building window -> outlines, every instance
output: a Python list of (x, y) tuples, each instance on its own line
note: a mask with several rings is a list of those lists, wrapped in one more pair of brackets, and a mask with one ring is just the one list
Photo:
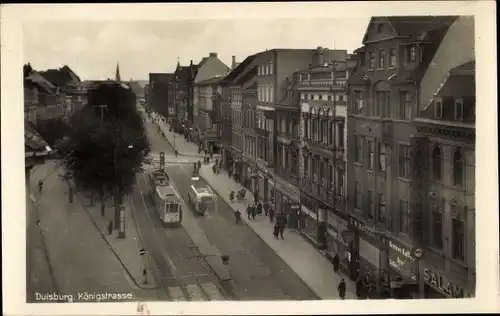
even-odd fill
[(362, 91), (354, 91), (353, 96), (353, 101), (354, 108), (353, 110), (354, 114), (358, 114), (363, 112), (363, 96)]
[(270, 85), (270, 97), (269, 101), (272, 102), (274, 102), (274, 92), (273, 85)]
[(389, 96), (389, 92), (387, 91), (376, 91), (376, 111), (375, 115), (381, 117), (386, 117), (387, 115), (388, 104)]
[(416, 48), (415, 46), (411, 46), (406, 49), (406, 54), (407, 60), (406, 58), (407, 63), (411, 63), (416, 62)]
[(389, 68), (394, 68), (396, 67), (397, 59), (397, 52), (395, 48), (391, 48), (390, 50), (389, 61)]
[(379, 51), (378, 62), (378, 69), (384, 69), (385, 67), (385, 50), (381, 50)]
[(336, 149), (343, 149), (344, 147), (344, 125), (345, 125), (344, 121), (340, 121), (338, 122), (337, 123), (337, 140)]
[(273, 73), (273, 64), (271, 61), (269, 64), (269, 74), (272, 75)]
[(463, 186), (464, 172), (464, 159), (460, 150), (456, 150), (453, 156), (453, 182), (454, 186)]
[(442, 157), (442, 153), (440, 148), (436, 146), (433, 150), (432, 155), (432, 165), (433, 179), (437, 181), (441, 181), (442, 179), (442, 166), (443, 162)]
[(367, 143), (367, 156), (369, 164), (368, 165), (368, 170), (373, 170), (374, 168), (374, 141), (372, 140), (368, 140)]
[(379, 171), (381, 172), (385, 172), (386, 168), (386, 148), (385, 144), (379, 142), (378, 144), (379, 160)]
[(464, 120), (463, 119), (463, 99), (456, 99), (455, 102), (455, 120), (460, 121)]
[(328, 101), (332, 101), (332, 96), (330, 95), (328, 95), (327, 98)]
[(375, 67), (375, 54), (374, 52), (370, 52), (369, 55), (369, 66), (368, 64), (369, 70), (373, 70)]
[(307, 179), (309, 176), (309, 155), (303, 155), (304, 165), (304, 175)]
[(378, 194), (378, 221), (382, 223), (384, 223), (386, 220), (386, 204), (384, 194)]
[(309, 120), (306, 116), (304, 119), (304, 139), (309, 139)]
[(337, 166), (337, 170), (336, 189), (336, 195), (339, 196), (344, 196), (344, 171), (342, 168), (338, 167)]
[(354, 162), (359, 163), (361, 163), (362, 151), (363, 140), (361, 136), (359, 135), (354, 135)]
[(402, 91), (401, 90), (399, 99), (400, 101), (400, 119), (405, 120), (411, 120), (412, 116), (413, 100), (413, 95), (411, 92), (407, 91)]
[(399, 228), (399, 232), (408, 235), (410, 235), (410, 216), (409, 202), (405, 200), (401, 199), (399, 201), (399, 211), (400, 219)]
[(400, 145), (399, 148), (399, 176), (405, 178), (409, 178), (411, 173), (412, 167), (412, 153), (411, 146), (404, 145)]
[(431, 246), (437, 249), (442, 249), (443, 245), (443, 210), (442, 205), (440, 200), (434, 199), (431, 205), (431, 219), (432, 223), (431, 224)]
[(465, 256), (464, 251), (465, 253), (465, 225), (464, 221), (459, 218), (452, 218), (452, 254), (454, 259), (464, 260)]
[(367, 195), (368, 210), (369, 210), (368, 214), (368, 218), (373, 220), (374, 218), (375, 220), (375, 207), (373, 199), (373, 192), (370, 190), (368, 190)]
[(361, 209), (361, 198), (362, 200), (361, 188), (360, 184), (357, 180), (354, 185), (355, 185), (355, 192), (354, 207), (357, 209)]
[(434, 113), (436, 118), (442, 118), (443, 111), (443, 107), (442, 100), (440, 99), (436, 99), (434, 105)]

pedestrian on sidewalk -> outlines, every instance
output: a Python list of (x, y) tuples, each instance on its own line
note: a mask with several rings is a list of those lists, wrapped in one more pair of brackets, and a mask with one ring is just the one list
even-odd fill
[(257, 213), (258, 215), (262, 215), (262, 205), (259, 201), (257, 204)]
[(241, 223), (241, 212), (237, 209), (235, 212), (236, 225), (237, 224)]
[(38, 192), (41, 193), (43, 189), (43, 184), (44, 184), (43, 180), (39, 180), (38, 183)]
[(274, 210), (271, 206), (271, 208), (269, 208), (269, 217), (271, 224), (274, 220), (274, 214), (275, 216), (274, 211)]
[(267, 216), (268, 216), (269, 209), (269, 205), (267, 201), (265, 202), (264, 203), (263, 207), (264, 211), (264, 215)]
[(247, 207), (247, 211), (248, 219), (251, 220), (251, 208), (249, 204)]
[(334, 272), (338, 273), (339, 267), (339, 258), (338, 254), (335, 254), (334, 258), (333, 256), (333, 264)]
[(364, 283), (363, 278), (358, 278), (355, 285), (356, 289), (356, 295), (358, 299), (361, 299), (363, 296)]
[(255, 192), (254, 195), (254, 203), (257, 204), (259, 200), (258, 197), (258, 192)]
[(178, 152), (176, 148), (175, 153), (176, 158), (178, 158)]
[(113, 227), (113, 223), (111, 219), (108, 224), (108, 235), (111, 235), (112, 233)]
[(213, 173), (216, 174), (217, 174), (216, 165), (213, 165), (212, 168)]
[(252, 219), (255, 220), (256, 214), (256, 207), (255, 205), (251, 207), (251, 211)]
[(273, 229), (273, 234), (275, 239), (280, 239), (278, 238), (279, 232), (279, 228), (280, 230), (279, 224), (280, 223), (276, 222)]
[(283, 220), (278, 221), (279, 225), (279, 231), (281, 239), (284, 240), (284, 236), (283, 235), (285, 227), (285, 220), (281, 219)]
[(200, 159), (198, 162), (198, 172), (201, 168), (201, 164), (202, 166)]
[(343, 278), (342, 278), (340, 283), (339, 284), (337, 289), (338, 291), (339, 297), (343, 300), (345, 299), (346, 289), (346, 284)]

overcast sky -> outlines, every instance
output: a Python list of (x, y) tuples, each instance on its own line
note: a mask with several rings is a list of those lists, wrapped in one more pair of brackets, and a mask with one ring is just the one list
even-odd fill
[(326, 18), (266, 20), (219, 20), (137, 21), (111, 21), (107, 22), (95, 21), (45, 21), (28, 22), (24, 24), (24, 62), (30, 62), (34, 69), (41, 70), (69, 65), (82, 79), (104, 79), (114, 76), (117, 62), (119, 63), (122, 80), (147, 80), (149, 72), (172, 72), (175, 68), (178, 56), (182, 65), (188, 65), (191, 59), (195, 64), (211, 52), (217, 52), (220, 59), (230, 67), (232, 54), (236, 56), (237, 61), (241, 61), (247, 56), (266, 49), (281, 48), (315, 48), (322, 45), (331, 48), (352, 50), (361, 46), (361, 41), (369, 21), (368, 17), (352, 18)]

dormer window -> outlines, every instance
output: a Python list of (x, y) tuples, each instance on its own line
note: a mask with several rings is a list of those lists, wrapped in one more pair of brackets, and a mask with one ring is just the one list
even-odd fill
[(463, 99), (459, 98), (457, 99), (455, 99), (455, 120), (458, 121), (462, 121), (463, 119)]
[(442, 118), (443, 111), (443, 107), (442, 98), (441, 100), (440, 98), (435, 100), (434, 110), (435, 118)]
[(380, 33), (383, 31), (383, 26), (385, 25), (381, 24), (378, 24), (377, 27), (377, 32)]

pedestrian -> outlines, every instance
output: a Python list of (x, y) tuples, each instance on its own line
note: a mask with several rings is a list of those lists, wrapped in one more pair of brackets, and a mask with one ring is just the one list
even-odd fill
[(358, 278), (356, 282), (356, 295), (358, 299), (362, 298), (363, 295), (364, 283), (362, 278)]
[(108, 235), (111, 235), (112, 233), (113, 227), (113, 223), (111, 219), (108, 224)]
[(237, 209), (235, 212), (236, 225), (237, 223), (238, 225), (241, 221), (241, 212)]
[(343, 300), (345, 299), (346, 289), (346, 285), (344, 279), (342, 278), (340, 283), (339, 284), (337, 289), (338, 291), (339, 297)]
[(216, 166), (217, 165), (213, 165), (212, 168), (214, 174), (216, 174), (217, 173)]
[(263, 206), (265, 216), (268, 216), (269, 206), (268, 202), (266, 201)]
[(338, 254), (335, 254), (334, 258), (333, 256), (333, 267), (335, 272), (338, 273), (339, 267), (339, 258)]
[(201, 166), (202, 165), (200, 159), (198, 162), (198, 172), (200, 170)]
[(278, 239), (279, 231), (279, 224), (276, 222), (273, 229), (273, 234), (275, 239)]
[(178, 152), (179, 151), (175, 150), (175, 155), (177, 159), (178, 157)]
[(43, 180), (39, 180), (38, 183), (38, 192), (41, 193), (43, 189), (43, 184), (44, 184)]
[(281, 239), (284, 240), (284, 236), (283, 235), (285, 227), (285, 222), (283, 219), (277, 222), (279, 222), (279, 231)]
[(257, 213), (258, 215), (262, 215), (262, 208), (263, 208), (261, 203), (259, 202), (257, 205)]
[(251, 218), (251, 208), (249, 204), (247, 207), (247, 214), (249, 221)]
[(255, 220), (256, 214), (256, 207), (255, 205), (251, 207), (251, 211), (252, 219)]
[(274, 211), (274, 210), (271, 206), (271, 208), (269, 208), (269, 218), (271, 223), (272, 223), (274, 219), (274, 214), (275, 216)]

